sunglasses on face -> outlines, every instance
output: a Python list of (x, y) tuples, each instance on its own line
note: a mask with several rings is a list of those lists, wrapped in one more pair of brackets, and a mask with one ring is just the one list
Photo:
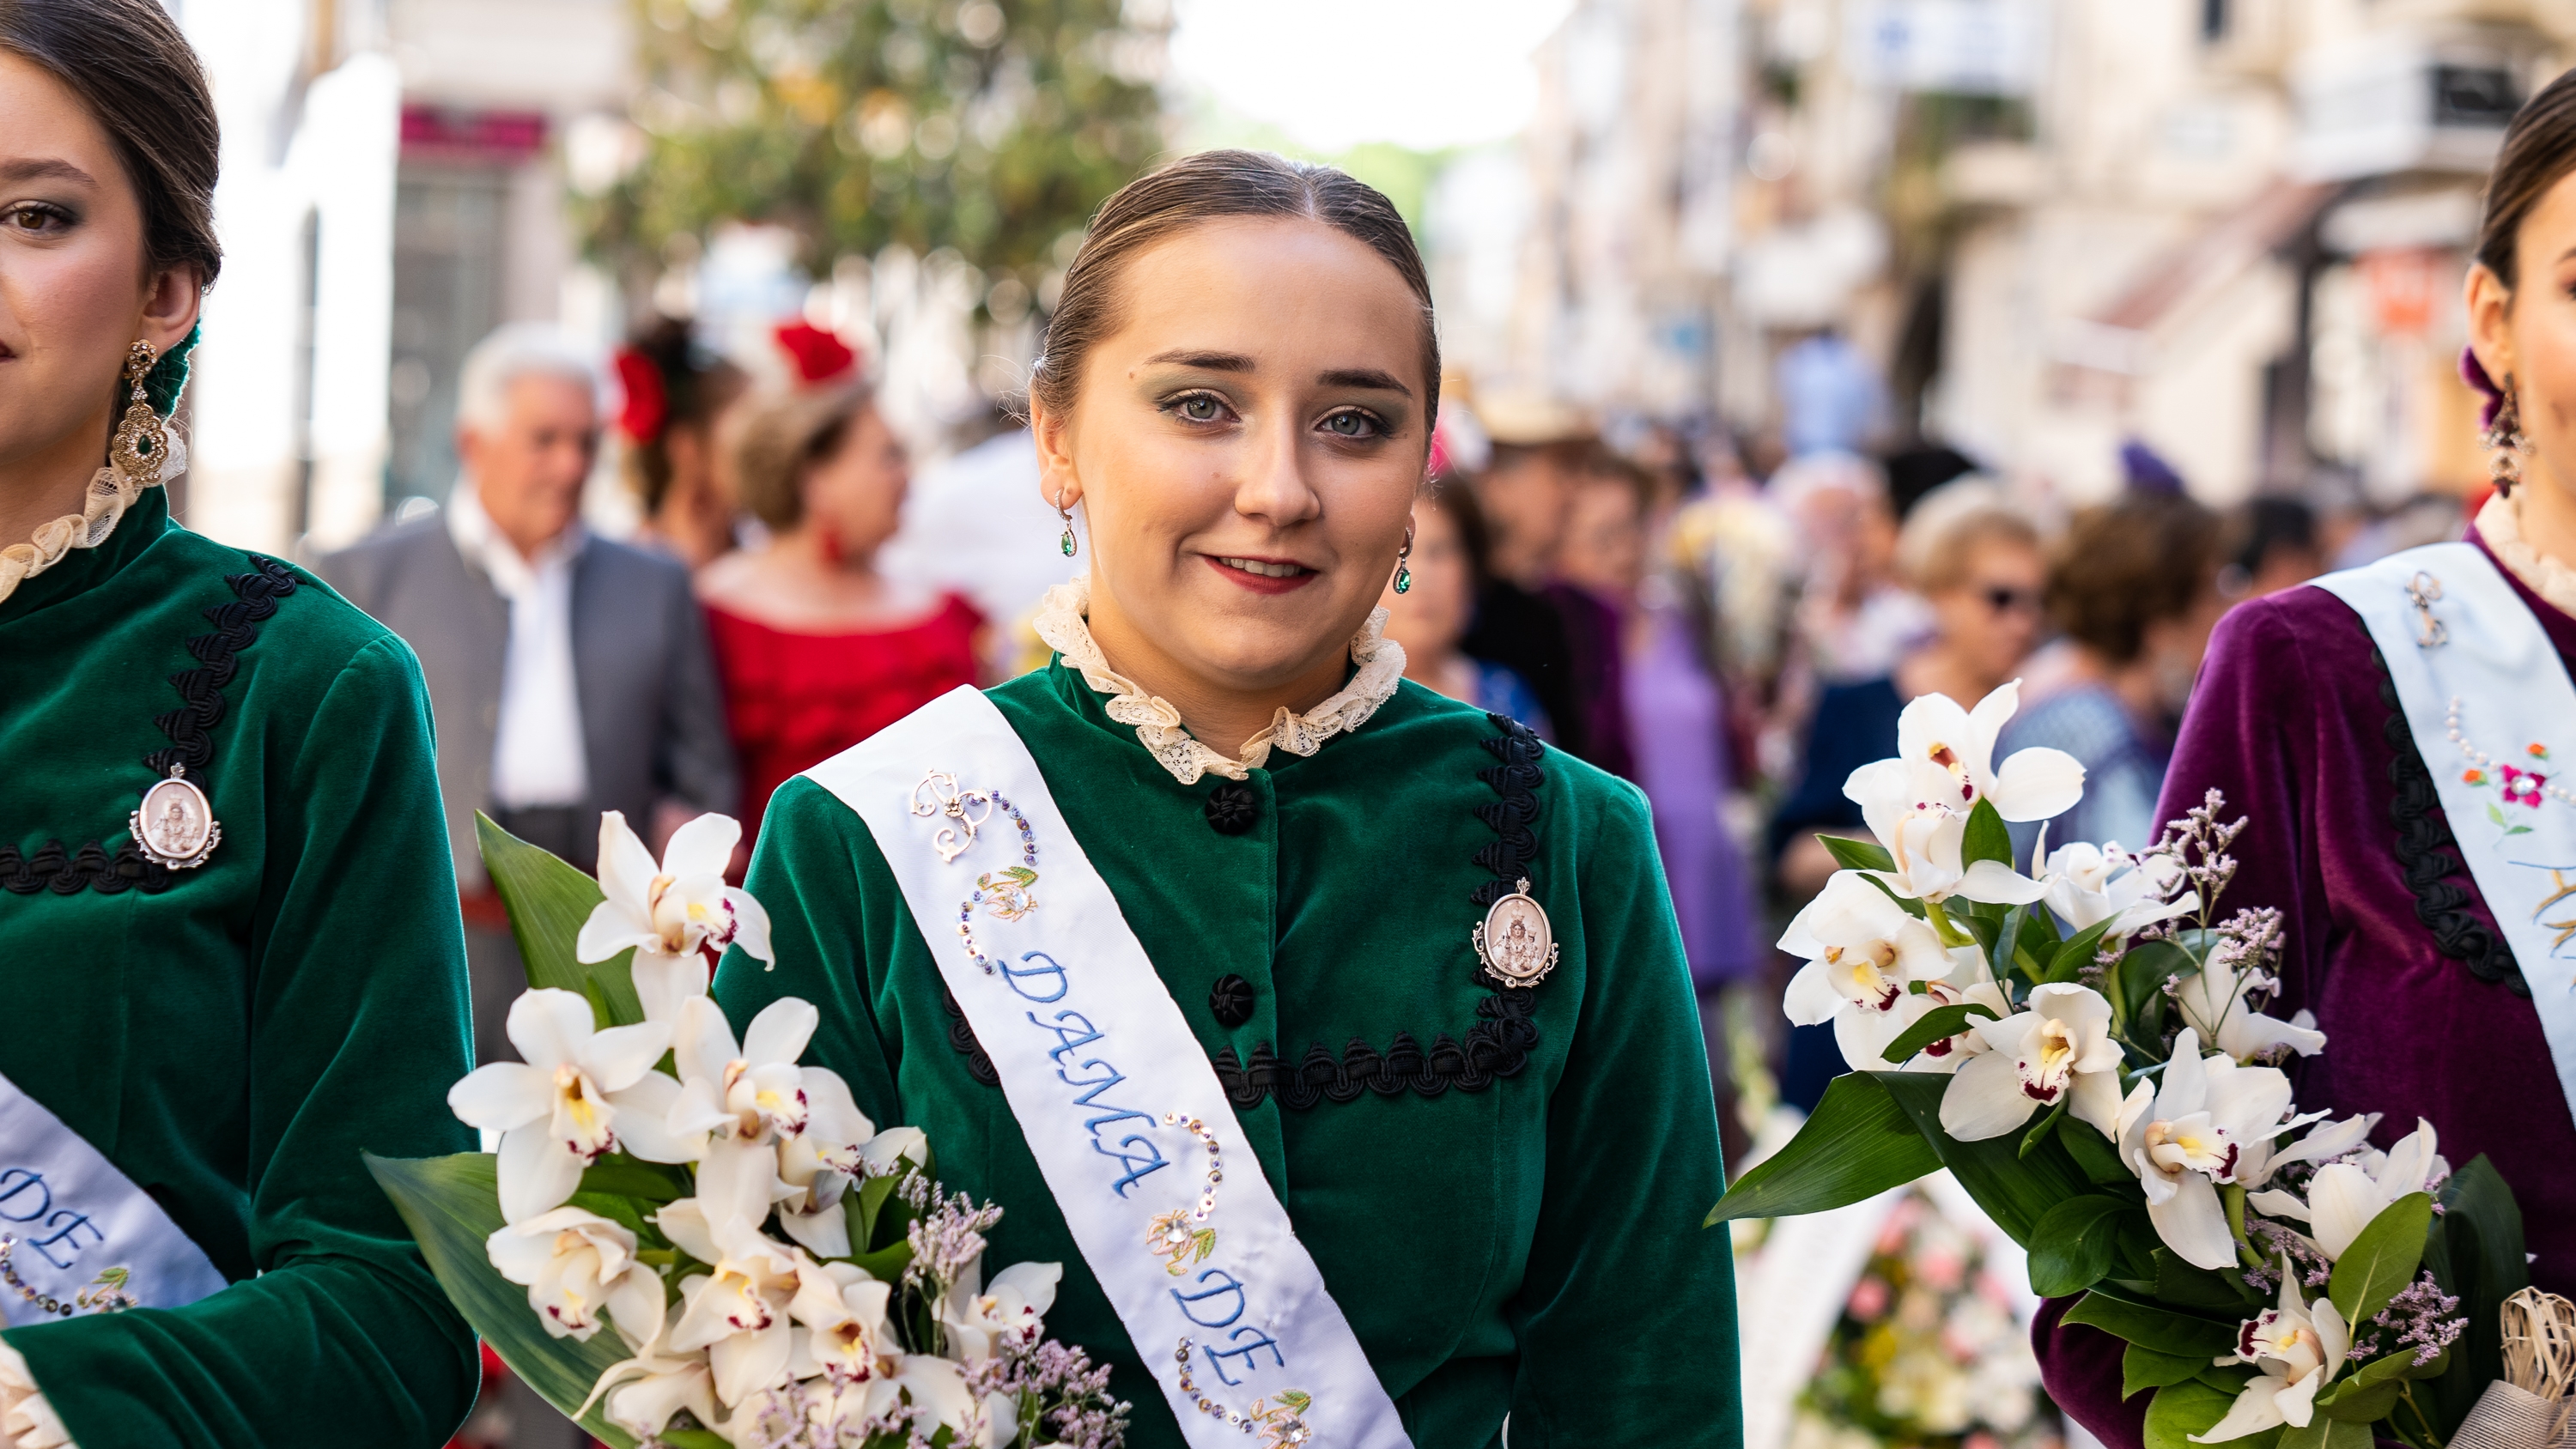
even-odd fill
[(1995, 585), (1982, 588), (1977, 592), (1993, 613), (2038, 613), (2041, 607), (2041, 592), (2037, 589)]

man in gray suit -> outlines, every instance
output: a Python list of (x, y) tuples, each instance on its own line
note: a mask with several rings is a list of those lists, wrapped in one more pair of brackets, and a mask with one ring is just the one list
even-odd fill
[(444, 511), (387, 529), (320, 562), (319, 574), (342, 594), (404, 638), (419, 656), (432, 698), (442, 796), (467, 915), (479, 1059), (514, 1057), (501, 1031), (508, 1005), (525, 986), (524, 972), (487, 884), (476, 844), (475, 811), (584, 868), (595, 870), (600, 812), (617, 809), (652, 843), (657, 819), (736, 809), (737, 778), (704, 621), (681, 563), (592, 535), (579, 523), (579, 500), (599, 447), (599, 380), (589, 352), (553, 327), (512, 323), (477, 345), (462, 368), (458, 440), (463, 472)]

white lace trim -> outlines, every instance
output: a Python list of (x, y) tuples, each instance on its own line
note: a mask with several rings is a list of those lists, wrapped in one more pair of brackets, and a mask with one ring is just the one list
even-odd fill
[(77, 1449), (66, 1430), (37, 1387), (22, 1355), (4, 1341), (0, 1341), (0, 1445), (8, 1449)]
[(2576, 617), (2576, 569), (2536, 550), (2520, 536), (2520, 500), (2500, 494), (2491, 497), (2477, 516), (2476, 527), (2493, 555), (2529, 588), (2560, 611)]
[(1090, 688), (1112, 697), (1104, 708), (1111, 719), (1137, 727), (1139, 741), (1182, 785), (1193, 785), (1207, 772), (1240, 781), (1265, 763), (1272, 747), (1310, 757), (1333, 735), (1358, 729), (1397, 690), (1406, 661), (1402, 647), (1382, 635), (1389, 611), (1377, 607), (1348, 647), (1357, 671), (1346, 686), (1303, 715), (1281, 706), (1272, 723), (1243, 743), (1237, 758), (1227, 757), (1188, 734), (1176, 707), (1112, 670), (1089, 630), (1090, 582), (1087, 572), (1049, 590), (1032, 622), (1036, 634), (1082, 674)]
[(165, 423), (167, 442), (156, 478), (133, 479), (108, 466), (97, 470), (86, 489), (82, 513), (64, 515), (38, 527), (30, 541), (0, 548), (0, 603), (10, 597), (19, 583), (56, 565), (72, 550), (98, 547), (111, 536), (123, 513), (139, 498), (144, 488), (165, 484), (186, 471), (188, 451), (175, 425)]

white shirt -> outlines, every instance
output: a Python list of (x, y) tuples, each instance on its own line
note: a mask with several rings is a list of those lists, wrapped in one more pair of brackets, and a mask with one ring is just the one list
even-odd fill
[(489, 794), (493, 804), (508, 809), (581, 804), (588, 796), (587, 764), (572, 641), (571, 596), (573, 565), (586, 537), (578, 520), (528, 559), (499, 531), (480, 502), (478, 487), (470, 477), (458, 480), (446, 510), (451, 535), (467, 563), (482, 570), (510, 607), (511, 623), (495, 732)]

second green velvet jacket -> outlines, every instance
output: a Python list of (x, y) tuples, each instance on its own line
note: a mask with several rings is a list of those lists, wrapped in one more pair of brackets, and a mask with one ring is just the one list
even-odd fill
[[(1360, 730), (1251, 772), (1252, 821), (1238, 834), (1211, 828), (1212, 778), (1182, 786), (1061, 662), (991, 691), (1228, 1087), (1260, 1163), (1420, 1449), (1487, 1449), (1508, 1425), (1512, 1449), (1616, 1443), (1732, 1449), (1741, 1442), (1729, 1239), (1699, 1226), (1724, 1181), (1703, 1041), (1643, 798), (1634, 788), (1551, 749), (1533, 777), (1505, 766), (1504, 730), (1485, 714), (1407, 683)], [(1004, 1205), (986, 1262), (1060, 1261), (1066, 1274), (1047, 1329), (1114, 1365), (1113, 1392), (1136, 1403), (1131, 1449), (1179, 1446), (1179, 1426), (1076, 1248), (1004, 1097), (947, 997), (930, 951), (866, 826), (842, 801), (800, 776), (772, 797), (747, 884), (771, 916), (775, 968), (733, 952), (714, 990), (737, 1023), (781, 995), (815, 1001), (824, 1023), (805, 1059), (838, 1070), (875, 1122), (925, 1128), (946, 1185)], [(1469, 936), (1498, 867), (1526, 874), (1564, 949), (1555, 973), (1511, 1001), (1484, 983)], [(1499, 842), (1525, 819), (1530, 854), (1520, 863)]]

